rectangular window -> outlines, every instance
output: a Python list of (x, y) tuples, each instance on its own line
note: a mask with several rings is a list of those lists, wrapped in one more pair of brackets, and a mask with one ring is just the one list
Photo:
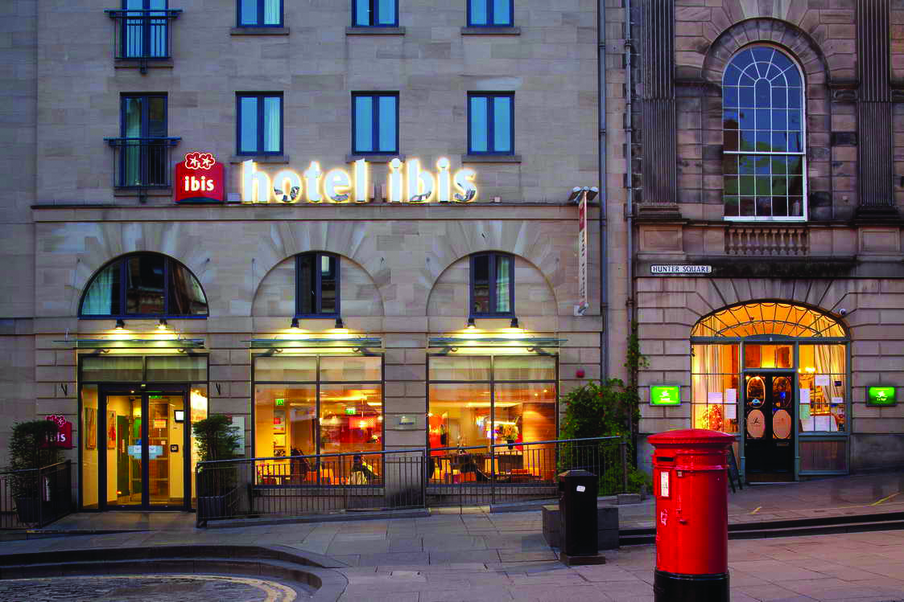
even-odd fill
[(283, 97), (281, 93), (242, 93), (237, 95), (237, 147), (239, 155), (278, 155), (283, 153), (283, 116), (282, 105)]
[(352, 111), (352, 152), (356, 154), (398, 154), (398, 104), (399, 98), (397, 93), (354, 93), (352, 97), (353, 106)]
[(168, 29), (169, 19), (167, 15), (167, 0), (123, 0), (123, 7), (125, 12), (121, 22), (122, 31), (121, 40), (122, 46), (120, 56), (124, 58), (164, 58), (168, 56)]
[(846, 346), (842, 344), (803, 345), (799, 345), (800, 370), (798, 375), (799, 387), (799, 432), (831, 432), (842, 433), (847, 431), (846, 403)]
[(737, 433), (739, 428), (738, 409), (739, 394), (738, 389), (739, 360), (737, 344), (692, 345), (692, 405), (693, 427), (730, 433)]
[[(383, 449), (383, 412), (382, 357), (348, 356), (337, 357), (311, 356), (285, 357), (257, 357), (254, 361), (255, 394), (254, 421), (255, 456), (272, 460), (262, 461), (258, 473), (265, 484), (299, 484), (319, 480), (325, 484), (349, 483), (354, 484), (373, 483), (380, 476), (379, 457), (365, 454)], [(353, 477), (352, 456), (323, 461), (318, 472), (315, 459), (288, 459), (288, 457), (347, 452), (362, 453), (370, 471), (365, 482)]]
[(513, 0), (468, 0), (468, 26), (513, 26)]
[(296, 305), (296, 316), (300, 317), (313, 316), (325, 317), (338, 316), (340, 312), (339, 283), (339, 260), (336, 256), (323, 253), (308, 253), (297, 256), (296, 273), (297, 282)]
[[(429, 360), (428, 407), (428, 432), (433, 482), (447, 484), (465, 481), (484, 481), (494, 477), (498, 482), (525, 483), (553, 480), (556, 473), (555, 447), (548, 444), (530, 444), (555, 439), (557, 432), (557, 363), (555, 357), (521, 356), (431, 356)], [(492, 446), (492, 454), (488, 453), (487, 445)]]
[(121, 151), (119, 156), (120, 166), (118, 185), (124, 187), (148, 187), (169, 185), (167, 125), (167, 97), (163, 95), (124, 95), (121, 99)]
[(469, 154), (512, 154), (514, 148), (513, 144), (514, 132), (513, 109), (514, 93), (469, 93), (469, 123), (468, 140)]
[(393, 27), (398, 26), (398, 7), (397, 0), (352, 0), (353, 8), (353, 26), (362, 27)]
[(238, 23), (239, 27), (281, 27), (283, 24), (283, 0), (238, 0)]
[(471, 316), (510, 316), (514, 314), (514, 262), (511, 256), (498, 253), (487, 253), (471, 256)]

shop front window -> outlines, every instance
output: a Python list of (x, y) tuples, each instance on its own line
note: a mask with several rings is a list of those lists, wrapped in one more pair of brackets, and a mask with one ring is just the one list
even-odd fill
[(692, 345), (692, 408), (694, 428), (721, 431), (728, 433), (738, 433), (737, 403), (738, 397), (738, 344), (727, 344), (725, 345)]
[(800, 367), (798, 371), (799, 390), (799, 417), (798, 426), (800, 432), (846, 432), (848, 423), (845, 408), (846, 376), (846, 349), (844, 345), (800, 345)]
[[(430, 358), (428, 423), (430, 448), (485, 446), (502, 443), (516, 448), (518, 443), (555, 439), (557, 431), (556, 422), (556, 359), (551, 357), (519, 356), (465, 356), (459, 357), (435, 356)], [(442, 455), (443, 451), (434, 451), (433, 455)]]
[[(383, 394), (381, 357), (342, 356), (338, 357), (297, 356), (293, 357), (259, 357), (255, 359), (255, 388), (254, 421), (255, 457), (272, 458), (330, 453), (373, 452), (383, 450)], [(267, 461), (278, 464), (279, 460)]]

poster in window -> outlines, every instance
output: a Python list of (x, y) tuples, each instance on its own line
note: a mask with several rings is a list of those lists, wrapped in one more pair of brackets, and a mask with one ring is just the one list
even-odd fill
[(86, 449), (96, 449), (97, 443), (97, 412), (96, 408), (85, 408), (85, 429), (86, 433), (85, 446)]
[(286, 431), (285, 410), (274, 410), (273, 419), (273, 434), (285, 433)]
[(116, 449), (116, 441), (117, 437), (116, 430), (116, 412), (110, 409), (107, 413), (106, 433), (107, 431), (107, 449)]

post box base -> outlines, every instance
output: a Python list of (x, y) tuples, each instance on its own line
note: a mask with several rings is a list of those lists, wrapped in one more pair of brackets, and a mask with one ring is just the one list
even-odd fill
[(686, 575), (676, 574), (654, 570), (654, 602), (729, 602), (730, 598), (729, 587), (729, 574), (713, 575)]

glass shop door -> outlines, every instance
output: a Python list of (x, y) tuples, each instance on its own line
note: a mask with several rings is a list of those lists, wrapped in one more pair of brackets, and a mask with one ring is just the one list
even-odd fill
[(745, 376), (745, 396), (744, 400), (745, 422), (745, 447), (746, 475), (748, 481), (791, 481), (794, 477), (794, 418), (793, 373), (752, 373)]
[(99, 431), (104, 433), (104, 446), (99, 456), (99, 491), (106, 493), (101, 496), (101, 509), (147, 510), (152, 509), (188, 509), (191, 481), (189, 474), (190, 444), (190, 418), (186, 409), (186, 392), (184, 387), (155, 388), (138, 386), (126, 388), (102, 388), (99, 397)]

